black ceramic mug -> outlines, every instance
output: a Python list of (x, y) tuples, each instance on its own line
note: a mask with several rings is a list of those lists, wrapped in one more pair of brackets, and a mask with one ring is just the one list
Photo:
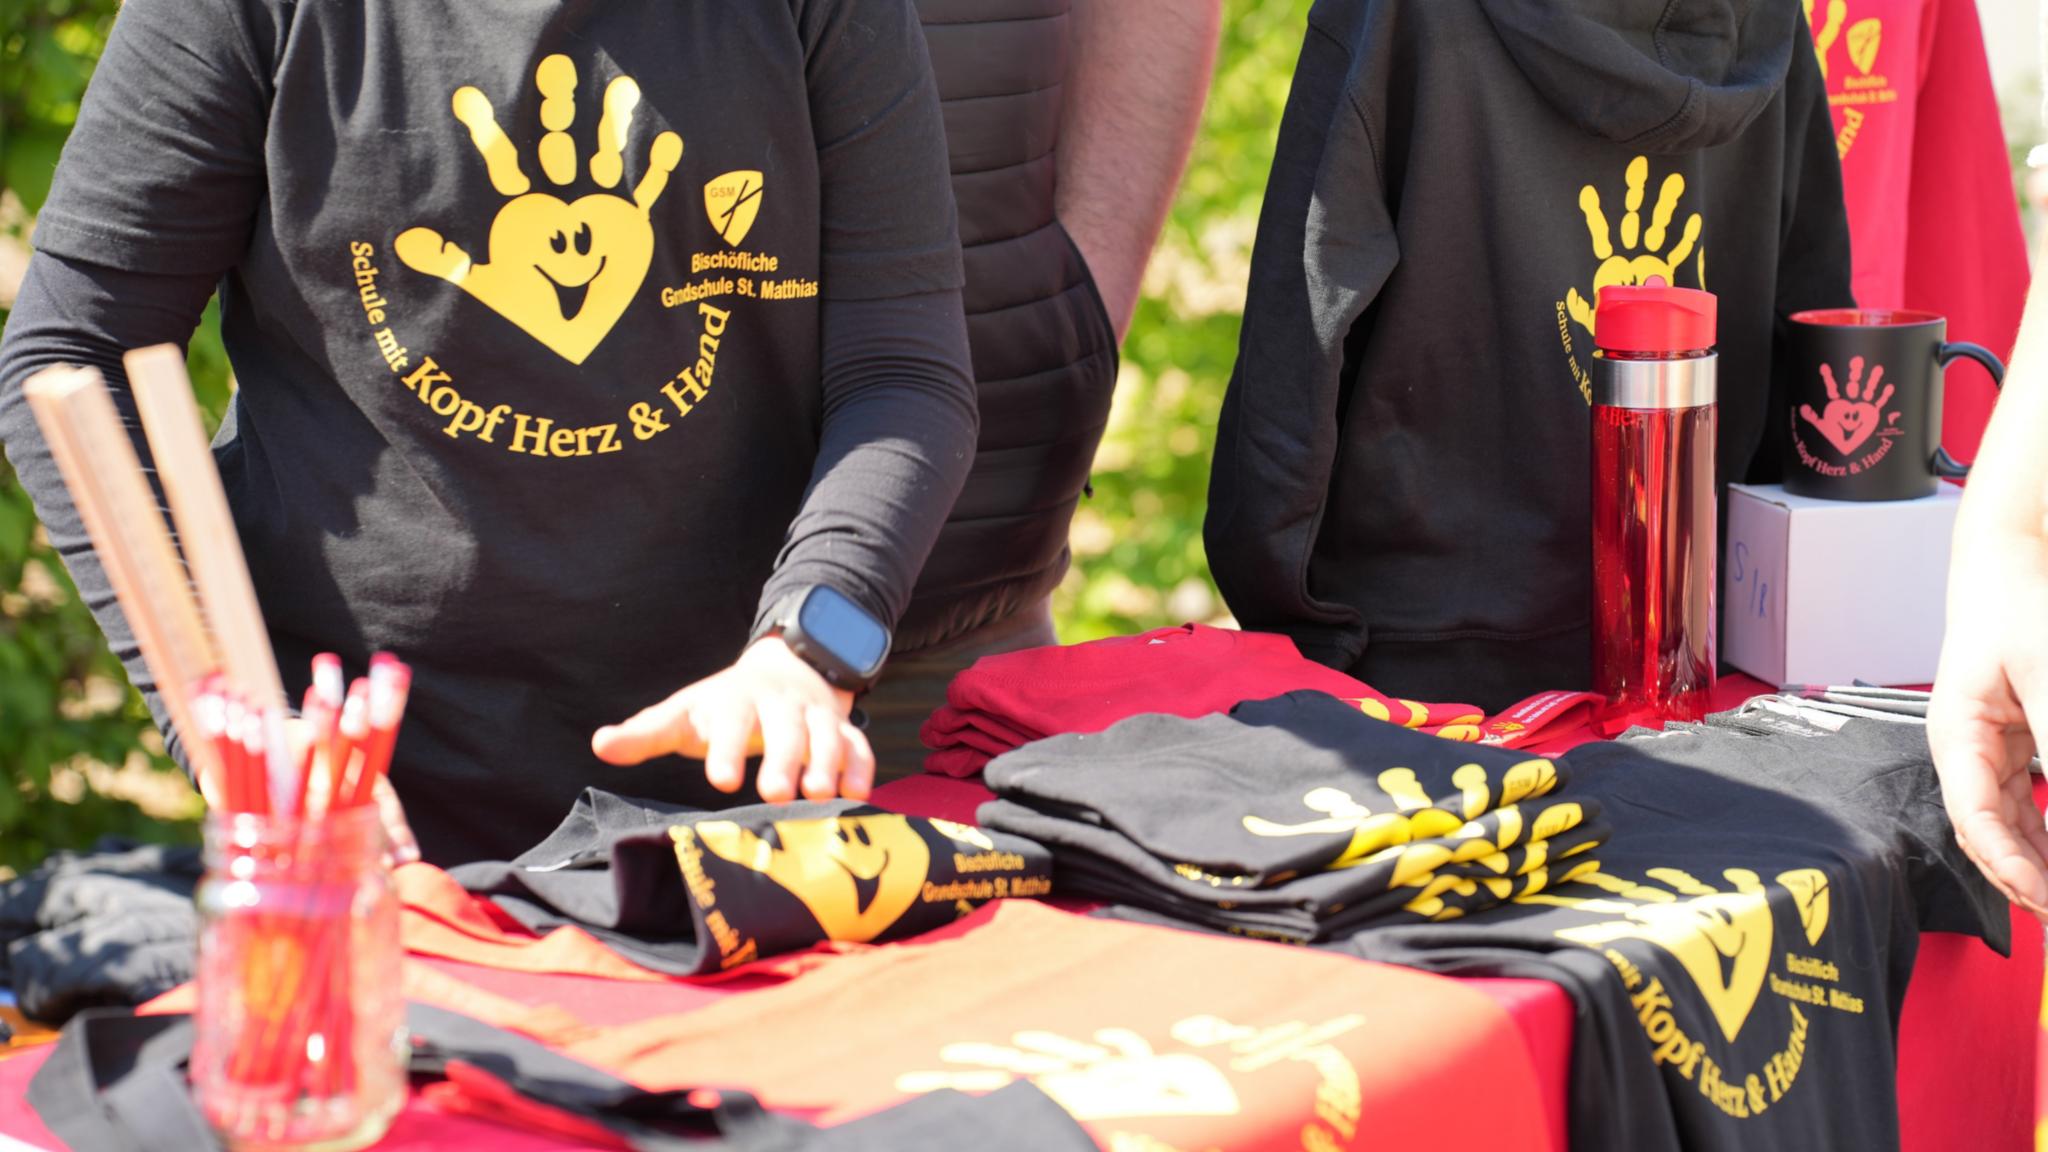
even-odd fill
[(1945, 343), (1946, 319), (1931, 313), (1872, 309), (1834, 309), (1800, 312), (1790, 317), (1789, 348), (1795, 364), (1789, 456), (1784, 462), (1784, 488), (1796, 494), (1835, 500), (1876, 501), (1912, 499), (1935, 494), (1943, 477), (1961, 477), (1969, 472), (1941, 447), (1944, 369), (1955, 359), (1967, 356), (1983, 365), (1995, 383), (2002, 383), (2004, 365), (1991, 351), (1972, 343)]

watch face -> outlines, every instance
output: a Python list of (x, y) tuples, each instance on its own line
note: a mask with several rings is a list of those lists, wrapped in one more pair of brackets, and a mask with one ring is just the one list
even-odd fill
[(798, 625), (805, 637), (829, 651), (855, 670), (864, 674), (874, 671), (887, 651), (888, 632), (854, 603), (832, 588), (821, 585), (814, 588), (805, 598), (799, 612)]

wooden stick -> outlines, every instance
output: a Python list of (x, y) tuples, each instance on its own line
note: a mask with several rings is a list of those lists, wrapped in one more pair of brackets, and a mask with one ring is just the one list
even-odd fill
[(247, 703), (258, 710), (289, 707), (240, 542), (203, 427), (182, 353), (172, 344), (129, 351), (123, 359), (158, 472), (174, 514), (182, 547), (196, 584), (205, 619), (210, 623), (230, 678)]
[(265, 718), (263, 766), (272, 806), (299, 804), (289, 793), (297, 782), (281, 722), (289, 707), (237, 533), (203, 427), (182, 353), (172, 344), (129, 351), (124, 357), (131, 387), (178, 530), (179, 539), (199, 596), (202, 619), (209, 623), (226, 672), (247, 705)]
[(215, 651), (203, 626), (190, 585), (130, 439), (99, 373), (93, 369), (51, 368), (25, 383), (24, 394), (41, 428), (148, 667), (209, 805), (223, 801), (217, 754), (194, 726), (191, 703), (201, 681), (219, 668)]

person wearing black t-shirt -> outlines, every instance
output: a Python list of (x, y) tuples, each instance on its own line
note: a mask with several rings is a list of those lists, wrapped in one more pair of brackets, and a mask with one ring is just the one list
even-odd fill
[(302, 690), (312, 654), (330, 649), (357, 668), (379, 648), (411, 661), (416, 675), (392, 779), (425, 857), (443, 863), (516, 853), (549, 831), (586, 785), (701, 805), (742, 789), (749, 744), (764, 752), (754, 787), (767, 800), (866, 794), (874, 759), (849, 715), (852, 681), (829, 679), (776, 633), (805, 598), (840, 598), (839, 611), (886, 639), (972, 459), (977, 427), (961, 298), (962, 266), (937, 95), (911, 0), (546, 4), (477, 0), (129, 0), (120, 13), (34, 233), (36, 249), (0, 351), (0, 441), (111, 642), (164, 724), (147, 672), (20, 393), (24, 378), (57, 362), (97, 366), (127, 409), (122, 350), (187, 339), (215, 288), (240, 387), (215, 451), (289, 692)]

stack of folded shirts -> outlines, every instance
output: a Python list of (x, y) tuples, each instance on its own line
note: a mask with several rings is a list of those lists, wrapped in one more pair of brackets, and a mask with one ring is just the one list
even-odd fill
[(1303, 657), (1286, 636), (1189, 625), (1076, 645), (1043, 647), (983, 658), (951, 681), (946, 704), (923, 725), (920, 738), (932, 751), (926, 770), (956, 777), (974, 776), (992, 758), (1053, 734), (1099, 732), (1122, 720), (1151, 713), (1191, 718), (1223, 712), (1240, 703), (1308, 689), (1345, 700), (1367, 715), (1455, 740), (1481, 740), (1483, 713), (1472, 705), (1423, 703), (1387, 697), (1358, 680)]
[(998, 797), (978, 812), (982, 826), (1029, 838), (1052, 849), (1056, 882), (1064, 896), (1095, 896), (1215, 929), (1303, 943), (1342, 938), (1374, 923), (1457, 918), (1598, 870), (1592, 852), (1608, 836), (1596, 802), (1568, 797), (1566, 772), (1553, 762), (1502, 749), (1449, 742), (1365, 716), (1352, 704), (1317, 692), (1296, 692), (1195, 720), (1158, 714), (1135, 717), (1098, 734), (1054, 737), (998, 758), (985, 769), (986, 782)]

